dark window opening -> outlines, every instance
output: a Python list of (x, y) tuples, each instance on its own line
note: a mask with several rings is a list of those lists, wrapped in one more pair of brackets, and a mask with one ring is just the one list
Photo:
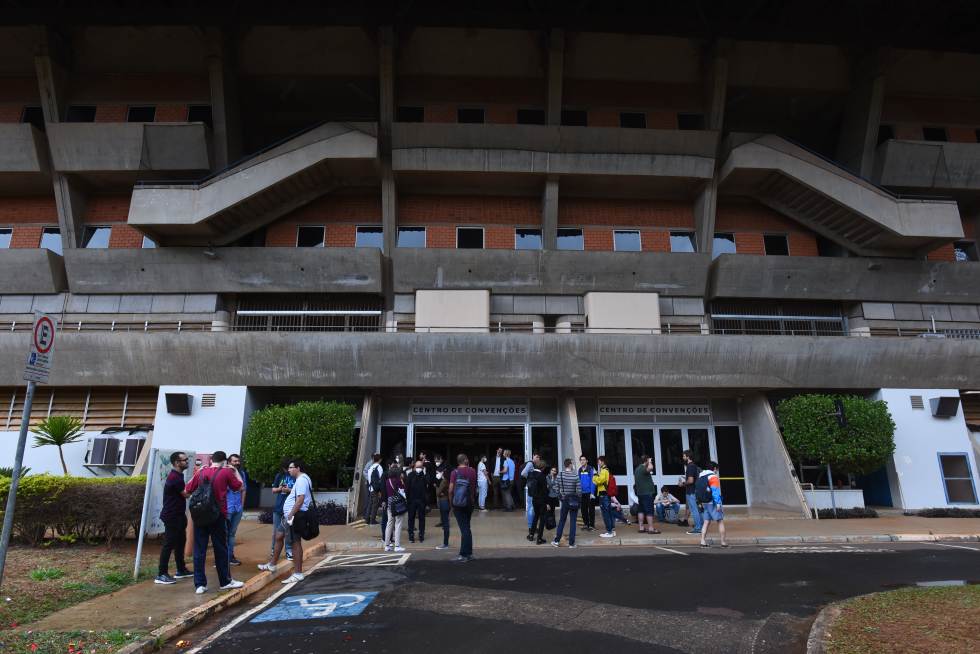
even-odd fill
[(485, 113), (483, 108), (457, 108), (457, 122), (460, 123), (481, 124), (485, 122)]
[(457, 227), (457, 248), (462, 249), (482, 249), (484, 246), (484, 233), (482, 228), (474, 227)]
[(95, 122), (96, 108), (97, 107), (88, 105), (70, 105), (67, 109), (65, 118), (66, 122)]
[(894, 139), (895, 135), (894, 127), (892, 125), (882, 124), (878, 127), (877, 140), (877, 145), (880, 145), (886, 141)]
[(952, 453), (939, 455), (941, 469), (948, 503), (959, 503), (974, 504), (978, 501), (968, 458), (965, 454)]
[(787, 236), (782, 234), (768, 234), (763, 236), (764, 242), (765, 254), (771, 256), (788, 256), (789, 252)]
[(319, 332), (330, 331), (347, 332), (360, 331), (375, 332), (380, 330), (383, 323), (383, 300), (379, 297), (363, 294), (338, 295), (324, 294), (284, 294), (242, 294), (237, 298), (233, 327), (234, 331), (290, 331)]
[(127, 115), (127, 122), (154, 122), (156, 107), (154, 106), (134, 106), (128, 108)]
[(642, 250), (640, 232), (637, 230), (614, 230), (614, 251), (624, 251), (637, 252)]
[(627, 128), (646, 128), (646, 114), (639, 112), (621, 112), (619, 115), (620, 123), (620, 127)]
[(671, 231), (670, 236), (671, 252), (688, 252), (692, 253), (697, 251), (695, 236), (694, 232), (683, 232)]
[(12, 237), (12, 228), (0, 228), (0, 249), (5, 249), (9, 248), (11, 243)]
[(297, 228), (297, 247), (323, 247), (325, 244), (325, 230), (323, 226), (301, 226)]
[(546, 117), (544, 109), (517, 109), (517, 124), (544, 125)]
[(715, 300), (710, 305), (712, 332), (717, 334), (762, 335), (843, 336), (847, 334), (846, 319), (839, 304), (824, 302), (808, 302), (796, 301), (776, 302), (764, 300)]
[(532, 228), (517, 228), (515, 231), (515, 249), (522, 250), (538, 250), (542, 249), (542, 234), (540, 229)]
[(420, 106), (398, 106), (396, 110), (396, 114), (395, 118), (397, 122), (406, 122), (419, 123), (424, 122), (424, 108)]
[(152, 249), (157, 247), (157, 243), (151, 237), (144, 235), (142, 239), (141, 247), (144, 249)]
[(359, 226), (356, 228), (355, 247), (373, 247), (379, 249), (383, 249), (383, 228), (380, 226)]
[(213, 128), (213, 120), (212, 109), (210, 105), (192, 105), (188, 107), (187, 120), (189, 122), (200, 122), (206, 124), (209, 128)]
[(584, 238), (582, 229), (574, 228), (559, 228), (557, 231), (557, 248), (560, 250), (584, 250)]
[(713, 259), (722, 254), (731, 253), (736, 253), (736, 245), (734, 233), (717, 233), (713, 234), (712, 253)]
[(86, 226), (84, 231), (83, 238), (82, 247), (88, 249), (101, 249), (109, 247), (109, 241), (111, 230), (111, 226)]
[(404, 248), (426, 248), (426, 232), (425, 227), (398, 227), (397, 247)]
[(698, 113), (677, 113), (677, 119), (678, 129), (683, 130), (704, 130), (706, 126), (706, 123), (704, 114)]
[(923, 127), (922, 131), (923, 133), (923, 139), (927, 141), (946, 142), (948, 139), (947, 132), (945, 127)]
[(63, 249), (62, 240), (59, 227), (45, 227), (42, 232), (40, 247), (54, 252), (59, 255), (63, 253)]
[(954, 243), (954, 249), (955, 261), (959, 262), (978, 261), (978, 254), (976, 242), (972, 241), (958, 241)]
[(40, 131), (45, 131), (45, 123), (42, 108), (38, 106), (28, 106), (23, 109), (21, 118), (21, 122), (30, 124)]
[(568, 126), (579, 126), (584, 127), (588, 125), (587, 111), (583, 110), (563, 110), (561, 113), (561, 125)]

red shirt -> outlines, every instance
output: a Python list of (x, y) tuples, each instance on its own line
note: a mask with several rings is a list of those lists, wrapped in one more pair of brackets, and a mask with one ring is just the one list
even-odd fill
[(243, 487), (231, 467), (219, 468), (207, 467), (198, 472), (186, 486), (184, 490), (190, 495), (199, 485), (199, 478), (202, 474), (211, 481), (213, 492), (223, 516), (227, 518), (227, 495), (229, 488), (235, 492)]

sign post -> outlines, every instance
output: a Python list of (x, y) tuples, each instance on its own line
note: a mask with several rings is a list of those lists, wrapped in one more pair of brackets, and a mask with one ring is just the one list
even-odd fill
[(17, 490), (19, 485), (36, 383), (47, 383), (53, 359), (57, 323), (55, 317), (36, 311), (32, 332), (31, 345), (23, 376), (28, 383), (24, 403), (13, 471), (5, 509), (2, 532), (0, 536), (0, 586), (2, 583), (6, 556), (12, 532)]

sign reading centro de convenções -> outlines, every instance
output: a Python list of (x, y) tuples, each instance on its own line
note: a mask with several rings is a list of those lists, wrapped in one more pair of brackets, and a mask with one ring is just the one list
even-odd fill
[(412, 412), (413, 416), (508, 416), (524, 418), (528, 415), (528, 406), (520, 404), (434, 404), (412, 404)]
[(47, 383), (52, 365), (57, 325), (55, 317), (39, 312), (35, 312), (30, 348), (22, 378), (26, 381), (38, 383)]
[(710, 416), (710, 407), (706, 404), (665, 405), (661, 404), (599, 404), (599, 416), (622, 416), (626, 415), (647, 416), (679, 416), (706, 417)]

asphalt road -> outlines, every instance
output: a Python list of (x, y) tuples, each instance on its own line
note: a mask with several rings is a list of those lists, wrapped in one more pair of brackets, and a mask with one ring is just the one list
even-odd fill
[(598, 551), (555, 549), (549, 546), (494, 552), (463, 565), (450, 562), (453, 552), (421, 552), (404, 559), (379, 554), (329, 558), (302, 583), (219, 616), (196, 631), (193, 644), (206, 654), (260, 652), (264, 654), (454, 652), (500, 654), (519, 646), (521, 654), (607, 652), (803, 652), (811, 621), (824, 604), (851, 596), (924, 582), (962, 580), (980, 583), (980, 544), (946, 545), (885, 543), (878, 545), (814, 545), (700, 550), (696, 548), (621, 548)]

